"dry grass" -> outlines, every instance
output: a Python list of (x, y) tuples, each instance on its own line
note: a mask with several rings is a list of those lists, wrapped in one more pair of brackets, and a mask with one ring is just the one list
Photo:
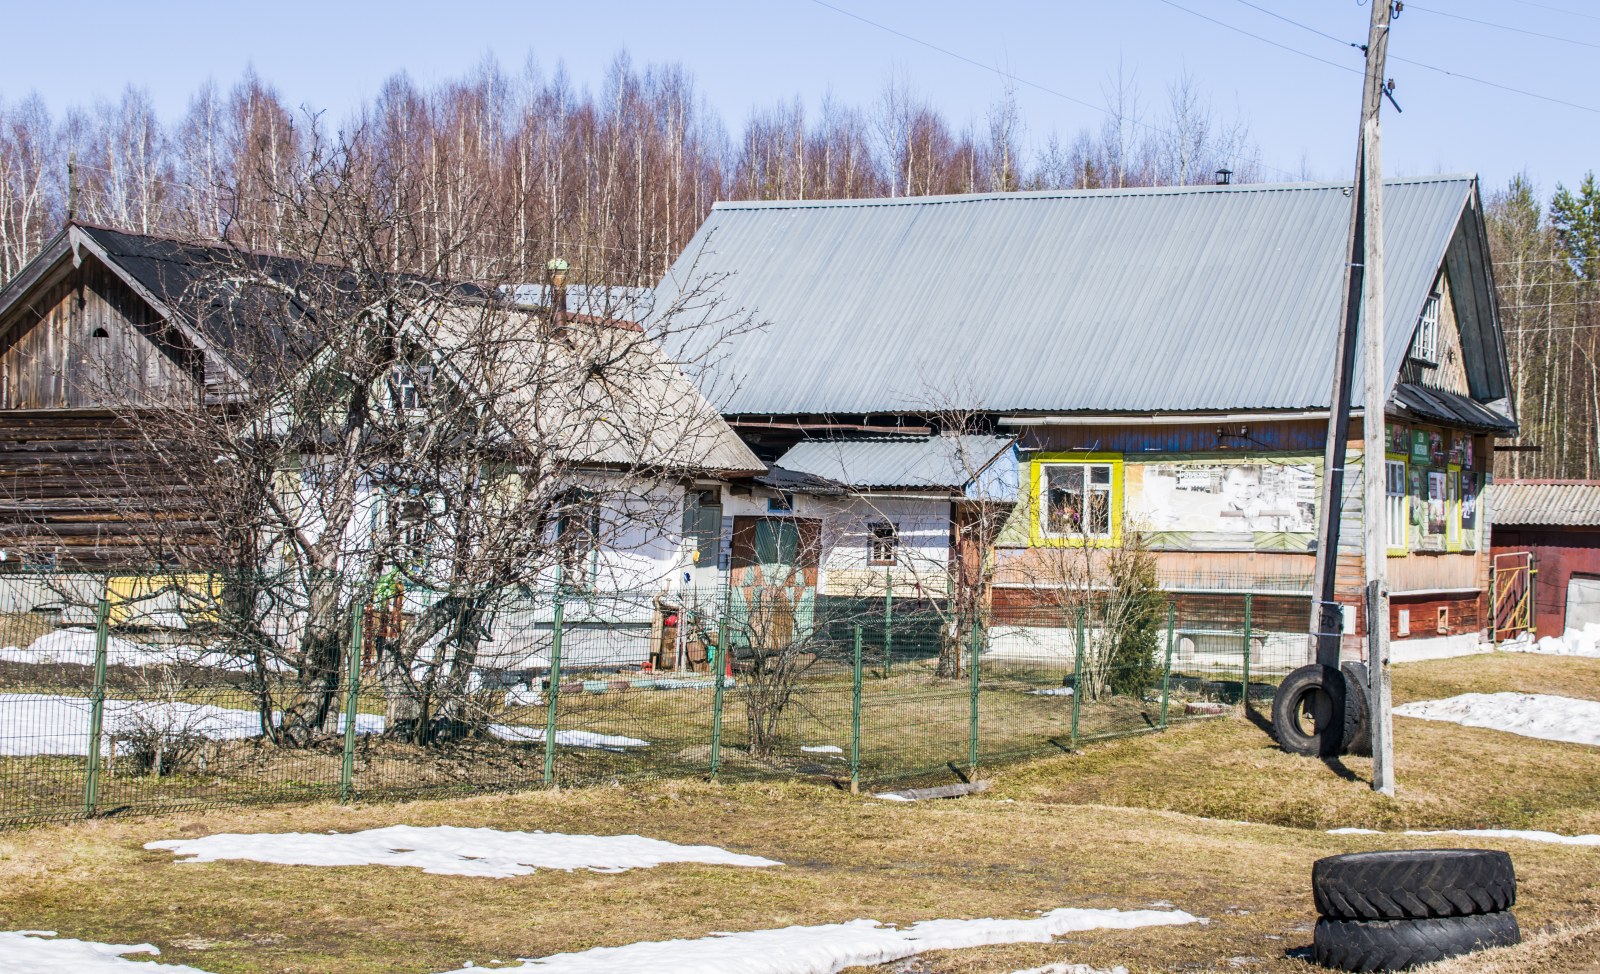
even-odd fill
[[(1340, 851), (1435, 844), (1426, 838), (1325, 835), (1330, 826), (1511, 825), (1600, 832), (1597, 750), (1423, 721), (1399, 721), (1401, 798), (1374, 797), (1355, 762), (1352, 780), (1277, 751), (1257, 726), (1235, 718), (1193, 724), (999, 772), (996, 790), (978, 798), (911, 804), (884, 803), (809, 784), (667, 782), (399, 804), (207, 811), (156, 819), (109, 819), (0, 834), (0, 929), (47, 928), (90, 940), (157, 943), (166, 959), (222, 974), (429, 972), (602, 945), (864, 917), (899, 923), (935, 917), (1020, 916), (1058, 906), (1139, 908), (1162, 900), (1210, 919), (1208, 925), (1081, 934), (1051, 945), (1015, 945), (926, 956), (918, 968), (939, 974), (996, 974), (1061, 961), (1146, 971), (1216, 968), (1311, 973), (1295, 952), (1308, 945), (1313, 917), (1308, 880), (1312, 861)], [(397, 823), (470, 825), (607, 834), (637, 833), (680, 842), (709, 843), (783, 860), (783, 869), (753, 870), (677, 865), (616, 875), (546, 872), (505, 880), (428, 876), (417, 870), (374, 867), (329, 869), (244, 863), (184, 864), (141, 847), (148, 841), (229, 831), (349, 831)], [(1455, 974), (1584, 970), (1600, 937), (1600, 849), (1490, 840), (1515, 855), (1521, 890), (1518, 914), (1531, 942), (1440, 969)], [(1595, 674), (1579, 661), (1532, 658), (1485, 678), (1475, 668), (1507, 663), (1489, 658), (1397, 671), (1397, 697), (1493, 679), (1516, 688), (1557, 685), (1572, 694)], [(1221, 818), (1303, 825), (1246, 824)]]
[[(1330, 764), (1283, 753), (1264, 727), (1271, 715), (1253, 710), (1250, 718), (1215, 721), (1166, 734), (1114, 742), (1079, 755), (1041, 761), (1000, 772), (1000, 795), (1071, 805), (1091, 802), (1172, 810), (1200, 816), (1320, 829), (1359, 827), (1385, 829), (1530, 828), (1600, 833), (1600, 748), (1544, 741), (1440, 722), (1401, 718), (1395, 719), (1397, 798), (1389, 799), (1370, 791), (1371, 760), (1351, 757)], [(1396, 667), (1394, 696), (1401, 701), (1504, 689), (1600, 697), (1600, 660), (1501, 654)]]

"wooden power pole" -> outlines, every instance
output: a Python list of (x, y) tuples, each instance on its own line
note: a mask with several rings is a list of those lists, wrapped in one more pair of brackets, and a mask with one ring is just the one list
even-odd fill
[(1314, 661), (1337, 670), (1342, 648), (1342, 611), (1336, 600), (1340, 532), (1357, 341), (1364, 338), (1363, 463), (1363, 549), (1366, 572), (1366, 608), (1375, 790), (1394, 794), (1391, 729), (1386, 558), (1384, 455), (1385, 417), (1388, 388), (1383, 362), (1382, 195), (1379, 115), (1384, 94), (1385, 62), (1392, 7), (1388, 0), (1373, 0), (1352, 200), (1343, 304), (1324, 460), (1322, 499), (1319, 516), (1312, 619)]
[(1386, 413), (1389, 385), (1384, 363), (1383, 194), (1380, 145), (1380, 111), (1384, 88), (1384, 72), (1392, 9), (1389, 0), (1373, 0), (1368, 46), (1362, 124), (1363, 164), (1367, 212), (1365, 222), (1365, 284), (1363, 289), (1364, 355), (1363, 471), (1364, 475), (1363, 531), (1367, 613), (1366, 618), (1374, 790), (1392, 797), (1395, 791), (1390, 678), (1385, 469)]

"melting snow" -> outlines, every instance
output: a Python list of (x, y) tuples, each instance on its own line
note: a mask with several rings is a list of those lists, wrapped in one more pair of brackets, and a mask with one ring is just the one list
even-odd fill
[(1070, 687), (1054, 687), (1056, 688), (1038, 689), (1029, 692), (1034, 695), (1057, 696), (1072, 696), (1074, 693), (1074, 688)]
[(54, 937), (53, 932), (43, 931), (0, 932), (0, 958), (7, 974), (139, 974), (208, 974), (198, 969), (184, 965), (142, 963), (123, 959), (125, 955), (138, 954), (159, 955), (159, 950), (151, 944), (125, 945), (106, 944), (72, 939), (44, 939)]
[[(1547, 831), (1502, 829), (1466, 829), (1462, 830), (1408, 830), (1401, 834), (1412, 835), (1459, 835), (1473, 837), (1522, 839), (1527, 841), (1586, 846), (1600, 846), (1600, 835), (1592, 834), (1569, 836)], [(1355, 828), (1330, 829), (1328, 834), (1342, 835), (1361, 834), (1384, 834), (1378, 830)]]
[(1600, 624), (1589, 623), (1581, 630), (1568, 628), (1560, 638), (1546, 636), (1536, 641), (1526, 635), (1500, 645), (1500, 649), (1505, 651), (1588, 657), (1600, 657)]
[(833, 745), (822, 745), (820, 746), (801, 746), (800, 751), (810, 753), (835, 754), (839, 754), (843, 753), (841, 748)]
[(1445, 699), (1410, 703), (1394, 708), (1395, 715), (1453, 722), (1468, 726), (1492, 729), (1543, 739), (1600, 746), (1600, 702), (1550, 695), (1500, 692), (1491, 694), (1469, 693)]
[[(87, 755), (92, 705), (87, 697), (0, 693), (0, 756), (69, 755)], [(113, 738), (137, 734), (192, 735), (218, 740), (246, 739), (262, 734), (258, 712), (182, 702), (111, 700), (105, 701), (102, 741), (107, 754)], [(558, 746), (614, 750), (648, 746), (650, 742), (634, 738), (565, 729), (557, 733)], [(491, 724), (489, 732), (500, 739), (515, 742), (543, 742), (544, 728)], [(384, 716), (358, 713), (355, 726), (358, 734), (382, 734), (387, 726)], [(337, 720), (340, 733), (344, 725), (342, 714)]]
[[(617, 971), (649, 971), (653, 974), (835, 974), (845, 968), (883, 964), (930, 951), (1024, 942), (1047, 943), (1060, 935), (1096, 929), (1118, 929), (1196, 923), (1197, 918), (1183, 911), (1120, 910), (1115, 909), (1058, 909), (1032, 919), (926, 920), (901, 930), (866, 918), (834, 924), (715, 934), (697, 939), (642, 942), (525, 960), (518, 968), (500, 968), (534, 974), (610, 974)], [(448, 973), (466, 974), (472, 967)]]
[[(92, 706), (88, 698), (33, 694), (0, 694), (0, 756), (58, 755), (87, 755)], [(255, 711), (181, 702), (105, 700), (102, 747), (109, 753), (112, 738), (134, 734), (193, 735), (220, 740), (251, 738), (261, 734), (260, 715)], [(359, 714), (356, 724), (358, 734), (382, 733), (385, 725), (382, 716)]]
[(1057, 963), (1015, 972), (1013, 974), (1128, 974), (1127, 968), (1120, 965), (1110, 969), (1095, 968), (1086, 964)]
[[(650, 742), (629, 737), (574, 730), (558, 730), (556, 736), (557, 746), (565, 746), (620, 751), (628, 748), (649, 746)], [(489, 727), (489, 732), (494, 736), (506, 741), (543, 743), (546, 731), (542, 728), (496, 724)]]
[(782, 863), (706, 845), (687, 846), (634, 835), (599, 836), (444, 826), (422, 827), (400, 825), (348, 834), (287, 833), (281, 834), (219, 834), (193, 840), (168, 840), (149, 843), (144, 848), (168, 850), (193, 862), (243, 860), (288, 865), (339, 866), (378, 865), (419, 868), (431, 874), (500, 878), (531, 874), (538, 869), (587, 870), (611, 873), (678, 862), (751, 867), (772, 867)]
[[(255, 667), (252, 660), (189, 643), (173, 645), (146, 645), (108, 634), (106, 650), (108, 666), (136, 667), (176, 664), (237, 670), (249, 670)], [(95, 631), (74, 627), (51, 632), (37, 638), (25, 648), (10, 646), (0, 648), (0, 660), (38, 664), (69, 664), (91, 666), (95, 664)], [(277, 671), (285, 668), (279, 660), (270, 660), (269, 667)]]

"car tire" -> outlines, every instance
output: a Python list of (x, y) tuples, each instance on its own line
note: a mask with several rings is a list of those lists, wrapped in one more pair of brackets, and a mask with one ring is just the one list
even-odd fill
[(1444, 918), (1496, 913), (1510, 909), (1516, 901), (1516, 880), (1510, 855), (1498, 850), (1436, 849), (1379, 851), (1327, 857), (1314, 863), (1312, 875), (1313, 894), (1318, 914), (1335, 920), (1388, 920)]
[(1351, 972), (1398, 971), (1483, 949), (1520, 943), (1520, 932), (1515, 916), (1505, 911), (1478, 915), (1431, 919), (1391, 920), (1341, 920), (1324, 917), (1318, 920), (1314, 933), (1313, 958), (1323, 966)]
[(1335, 757), (1342, 753), (1347, 704), (1344, 674), (1339, 669), (1319, 664), (1310, 664), (1292, 671), (1278, 687), (1274, 697), (1272, 719), (1274, 734), (1280, 746), (1291, 753), (1323, 757)]

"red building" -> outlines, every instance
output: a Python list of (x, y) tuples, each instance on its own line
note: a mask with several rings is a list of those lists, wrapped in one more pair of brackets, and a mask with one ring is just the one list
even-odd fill
[(1502, 588), (1514, 597), (1519, 588), (1512, 576), (1524, 554), (1532, 557), (1532, 623), (1538, 636), (1559, 636), (1568, 628), (1581, 629), (1588, 623), (1600, 624), (1600, 481), (1523, 480), (1495, 482), (1489, 493), (1492, 515), (1492, 551), (1500, 578), (1496, 585), (1496, 615), (1505, 617), (1514, 611), (1513, 598), (1501, 595)]

